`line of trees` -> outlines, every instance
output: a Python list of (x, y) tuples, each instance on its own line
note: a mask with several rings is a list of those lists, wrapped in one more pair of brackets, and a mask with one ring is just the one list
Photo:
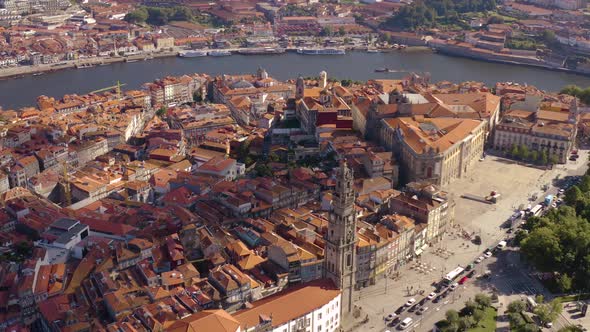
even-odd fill
[(557, 287), (565, 293), (575, 290), (590, 290), (590, 176), (588, 171), (582, 178), (579, 184), (571, 187), (565, 192), (564, 203), (559, 209), (552, 209), (542, 217), (532, 217), (527, 220), (524, 227), (529, 233), (523, 232), (518, 233), (522, 253), (539, 271), (553, 273)]
[(519, 145), (513, 144), (512, 148), (508, 152), (507, 150), (507, 155), (515, 159), (533, 163), (541, 165), (554, 164), (558, 164), (558, 159), (555, 155), (548, 156), (548, 154), (544, 151), (529, 150), (526, 145)]
[(559, 92), (562, 94), (567, 94), (573, 96), (578, 97), (582, 103), (586, 104), (590, 104), (590, 87), (583, 89), (580, 87), (576, 85), (569, 85), (565, 87)]

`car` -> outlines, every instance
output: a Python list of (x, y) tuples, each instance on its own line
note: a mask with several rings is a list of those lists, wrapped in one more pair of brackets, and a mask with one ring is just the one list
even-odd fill
[(483, 257), (485, 258), (489, 258), (493, 255), (492, 252), (489, 251), (485, 253)]
[(560, 194), (564, 194), (565, 190), (565, 189), (562, 188), (561, 190), (560, 188), (558, 193)]
[(418, 315), (421, 315), (429, 309), (428, 307), (421, 307), (417, 312)]
[(395, 312), (395, 314), (399, 315), (400, 313), (401, 315), (402, 311), (403, 313), (406, 308), (405, 306), (400, 306)]
[(461, 285), (463, 285), (469, 278), (466, 276), (463, 277), (463, 279), (462, 277), (458, 283)]
[(391, 313), (386, 316), (384, 318), (385, 321), (392, 321), (396, 316), (397, 318), (397, 314), (393, 313)]
[(577, 158), (576, 159), (573, 155), (569, 157), (570, 162), (571, 161), (575, 161)]
[(547, 322), (546, 324), (545, 322), (545, 327), (548, 328), (552, 328), (553, 327), (553, 323), (551, 322)]
[(428, 298), (424, 298), (417, 303), (421, 306), (425, 304), (428, 300)]
[(416, 301), (414, 298), (410, 298), (405, 304), (406, 307), (409, 307), (413, 305)]
[(441, 294), (436, 297), (432, 300), (433, 303), (437, 303), (440, 302), (441, 299), (444, 298), (443, 294)]
[(415, 312), (420, 306), (420, 304), (416, 304), (412, 306), (408, 309), (408, 312)]
[(476, 264), (481, 262), (485, 259), (484, 258), (483, 256), (479, 256), (475, 261)]
[(399, 317), (395, 317), (388, 325), (389, 327), (393, 327), (397, 325), (401, 320), (402, 319), (398, 316)]
[(449, 288), (451, 291), (456, 289), (459, 285), (458, 283), (455, 283), (451, 285), (450, 286)]
[(477, 271), (474, 270), (470, 271), (467, 275), (468, 278), (472, 278), (475, 274), (475, 272)]
[(431, 292), (427, 297), (427, 299), (431, 300), (436, 297), (437, 294), (435, 292)]

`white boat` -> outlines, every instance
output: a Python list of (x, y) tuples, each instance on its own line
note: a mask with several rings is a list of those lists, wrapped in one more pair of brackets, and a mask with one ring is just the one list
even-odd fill
[(379, 49), (367, 49), (367, 52), (370, 53), (379, 53), (382, 51)]
[(219, 50), (217, 51), (211, 51), (207, 53), (209, 54), (207, 55), (216, 57), (223, 56), (230, 56), (231, 54), (231, 52), (229, 51)]
[(190, 50), (186, 50), (184, 51), (180, 51), (178, 55), (181, 57), (185, 57), (189, 58), (196, 57), (202, 57), (207, 56), (207, 52), (206, 51)]
[(343, 49), (331, 48), (301, 48), (297, 50), (297, 53), (307, 55), (342, 55), (346, 54), (345, 50)]

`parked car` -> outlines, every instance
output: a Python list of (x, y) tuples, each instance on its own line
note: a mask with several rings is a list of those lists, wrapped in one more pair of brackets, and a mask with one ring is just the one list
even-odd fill
[(490, 258), (492, 256), (492, 252), (488, 252), (490, 251), (486, 252), (483, 256), (485, 258)]
[(421, 307), (417, 312), (418, 315), (421, 315), (429, 309), (428, 307)]
[(393, 327), (397, 325), (401, 320), (402, 319), (398, 316), (399, 317), (395, 317), (388, 325), (389, 327)]
[(393, 313), (391, 313), (386, 316), (384, 318), (385, 321), (392, 321), (396, 316), (397, 318), (397, 314)]
[(415, 303), (417, 301), (413, 298), (412, 298), (408, 300), (405, 304), (406, 307), (409, 307)]
[(435, 292), (431, 292), (427, 297), (427, 299), (431, 300), (436, 297), (437, 294)]
[(416, 304), (412, 306), (408, 309), (408, 312), (413, 312), (417, 310), (420, 306), (420, 304)]
[(479, 256), (475, 261), (476, 264), (481, 262), (485, 259), (484, 258), (483, 256)]
[(450, 290), (454, 290), (460, 285), (457, 283), (455, 283), (449, 286)]
[(462, 285), (468, 281), (466, 280), (470, 279), (466, 276), (463, 277), (463, 279), (462, 277), (458, 283), (461, 285)]

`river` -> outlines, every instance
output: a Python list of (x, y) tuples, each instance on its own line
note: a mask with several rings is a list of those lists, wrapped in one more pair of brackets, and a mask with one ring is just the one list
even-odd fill
[[(350, 52), (346, 55), (334, 56), (309, 56), (290, 53), (279, 55), (265, 55), (186, 58), (171, 57), (130, 63), (120, 63), (84, 69), (69, 69), (41, 75), (0, 81), (0, 104), (5, 110), (35, 105), (36, 96), (45, 95), (61, 98), (64, 94), (73, 93), (82, 94), (117, 84), (117, 80), (127, 85), (123, 89), (137, 89), (144, 83), (168, 75), (179, 75), (189, 73), (227, 74), (254, 73), (259, 66), (265, 68), (270, 75), (280, 80), (295, 78), (299, 75), (312, 76), (323, 70), (327, 71), (329, 77), (341, 79), (365, 80), (373, 78), (401, 78), (409, 72), (431, 72), (432, 81), (447, 80), (457, 82), (472, 80), (484, 82), (490, 86), (499, 81), (508, 81), (531, 84), (545, 90), (556, 91), (569, 84), (574, 84), (585, 87), (590, 85), (590, 77), (529, 67), (484, 62), (432, 53), (405, 51), (407, 52), (380, 53)], [(374, 68), (385, 67), (399, 71), (392, 73), (375, 73)]]

